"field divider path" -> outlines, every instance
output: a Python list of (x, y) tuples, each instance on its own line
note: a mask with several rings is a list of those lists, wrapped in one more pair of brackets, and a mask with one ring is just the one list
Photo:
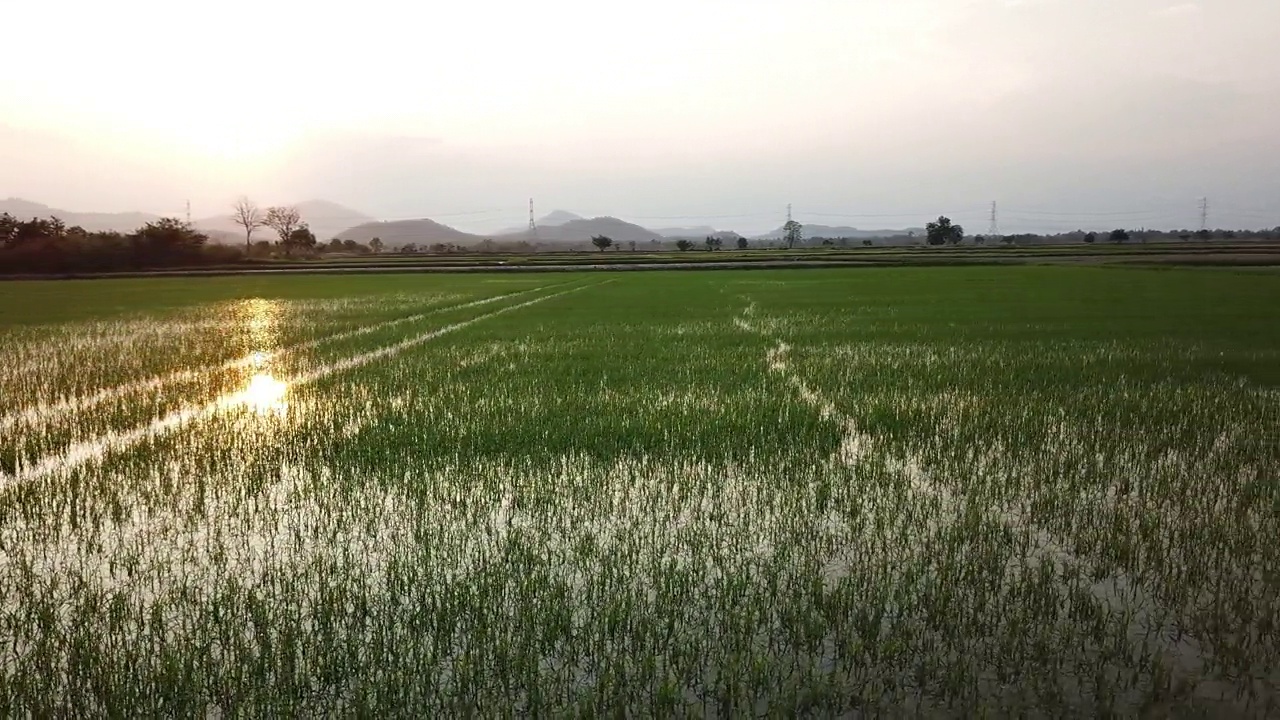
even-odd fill
[[(151, 391), (179, 382), (196, 379), (203, 374), (251, 366), (261, 359), (262, 353), (249, 353), (217, 365), (211, 364), (196, 368), (172, 371), (102, 389), (89, 394), (61, 398), (52, 402), (37, 403), (0, 417), (0, 433), (21, 425), (33, 430), (66, 413), (87, 411), (101, 404), (136, 392)], [(445, 305), (411, 315), (361, 326), (329, 335), (276, 348), (266, 354), (271, 357), (303, 351), (329, 343), (357, 337), (445, 312), (476, 307), (565, 284), (558, 283), (457, 304)]]
[[(1084, 577), (1104, 576), (1086, 588), (1097, 601), (1114, 613), (1128, 618), (1126, 630), (1128, 643), (1136, 649), (1152, 644), (1159, 648), (1161, 658), (1178, 679), (1193, 681), (1196, 696), (1215, 701), (1230, 701), (1231, 684), (1204, 677), (1205, 660), (1211, 653), (1204, 644), (1184, 630), (1166, 621), (1161, 622), (1152, 617), (1156, 613), (1166, 616), (1157, 600), (1137, 582), (1127, 576), (1096, 572), (1097, 565), (1087, 558), (1078, 556), (1035, 524), (1025, 502), (1019, 507), (987, 507), (987, 514), (1010, 529), (1022, 533), (1028, 540), (1026, 560), (1050, 563), (1060, 577), (1066, 568), (1075, 568)], [(805, 404), (814, 409), (821, 419), (836, 423), (841, 427), (841, 443), (830, 460), (851, 469), (874, 454), (880, 455), (887, 469), (905, 476), (913, 493), (937, 500), (952, 522), (957, 518), (963, 502), (962, 495), (932, 478), (925, 461), (913, 451), (901, 456), (889, 453), (872, 435), (862, 430), (855, 418), (839, 409), (832, 401), (810, 386), (792, 369), (789, 354), (792, 347), (780, 338), (773, 337), (755, 321), (756, 305), (753, 300), (733, 322), (739, 328), (774, 343), (764, 357), (770, 372), (781, 376)]]
[[(4, 492), (14, 485), (71, 470), (91, 461), (100, 459), (110, 452), (122, 450), (147, 439), (158, 437), (194, 421), (212, 416), (225, 409), (240, 406), (251, 400), (245, 390), (226, 394), (202, 406), (191, 406), (179, 409), (131, 430), (107, 433), (91, 440), (76, 443), (57, 454), (44, 457), (28, 465), (18, 467), (13, 474), (0, 474), (0, 492)], [(542, 296), (449, 324), (405, 339), (395, 343), (329, 363), (284, 381), (287, 386), (303, 385), (398, 354), (408, 349), (501, 315), (602, 284), (594, 283), (579, 286)]]

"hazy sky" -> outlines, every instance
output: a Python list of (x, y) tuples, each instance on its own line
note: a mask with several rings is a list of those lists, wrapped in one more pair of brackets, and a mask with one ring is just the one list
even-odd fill
[(1209, 195), (1215, 226), (1280, 226), (1280, 2), (1269, 0), (746, 0), (361, 2), (0, 0), (0, 197), (17, 196), (77, 211), (176, 211), (190, 198), (195, 216), (219, 214), (242, 192), (268, 203), (324, 197), (385, 219), (426, 216), (479, 232), (523, 222), (531, 195), (542, 213), (560, 207), (586, 215), (611, 214), (655, 226), (709, 224), (745, 231), (777, 227), (790, 201), (801, 221), (875, 228), (917, 225), (942, 212), (982, 230), (989, 201), (1000, 200), (1003, 229), (1128, 225), (1198, 227), (1198, 200)]

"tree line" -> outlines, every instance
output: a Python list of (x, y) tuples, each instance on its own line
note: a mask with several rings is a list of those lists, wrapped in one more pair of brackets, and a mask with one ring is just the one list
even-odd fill
[[(248, 258), (291, 257), (310, 257), (320, 252), (362, 255), (381, 252), (382, 242), (376, 237), (367, 245), (350, 240), (334, 239), (325, 244), (320, 244), (296, 208), (281, 205), (262, 210), (243, 197), (235, 206), (232, 220), (245, 229), (245, 246), (239, 247), (211, 242), (208, 234), (177, 218), (167, 217), (150, 222), (130, 233), (114, 231), (91, 231), (79, 226), (69, 226), (58, 217), (20, 219), (6, 213), (0, 214), (0, 273), (36, 273), (103, 272), (178, 267), (206, 266), (241, 262)], [(254, 232), (267, 227), (276, 233), (276, 241), (253, 240)]]
[[(368, 244), (334, 238), (322, 244), (294, 206), (275, 206), (262, 209), (245, 197), (236, 202), (231, 219), (244, 230), (244, 247), (213, 243), (207, 234), (174, 217), (147, 223), (130, 234), (113, 231), (89, 231), (79, 226), (68, 226), (56, 217), (21, 220), (8, 214), (0, 214), (0, 273), (102, 272), (235, 263), (246, 259), (312, 257), (318, 254), (370, 255), (383, 253), (385, 247), (380, 238), (372, 238)], [(925, 241), (930, 245), (956, 245), (967, 240), (977, 245), (992, 243), (1017, 244), (1110, 243), (1280, 239), (1280, 227), (1270, 230), (1226, 230), (1168, 231), (1116, 229), (1105, 233), (1078, 231), (1053, 235), (1013, 234), (992, 238), (965, 235), (964, 228), (943, 215), (926, 226)], [(412, 243), (397, 249), (402, 254), (533, 253), (541, 248), (522, 241), (514, 244), (486, 240), (473, 248), (441, 242), (422, 246)], [(848, 247), (849, 238), (811, 238), (806, 244), (800, 223), (789, 220), (785, 228), (784, 246)], [(621, 250), (623, 245), (605, 236), (594, 236), (590, 242), (602, 252), (611, 247)], [(708, 252), (722, 249), (724, 238), (710, 235), (703, 241)], [(274, 232), (276, 240), (254, 240), (255, 233), (264, 228)], [(693, 240), (680, 239), (674, 245), (683, 252), (698, 246)], [(747, 239), (739, 236), (735, 242), (740, 251), (751, 247)], [(635, 253), (638, 244), (632, 240), (626, 244)], [(872, 246), (871, 239), (860, 239), (861, 245)], [(661, 247), (655, 239), (649, 245)]]
[[(1119, 228), (1104, 233), (1080, 230), (1049, 235), (1031, 233), (1009, 234), (992, 239), (979, 234), (972, 237), (972, 242), (977, 245), (984, 245), (990, 241), (1006, 244), (1064, 244), (1076, 242), (1092, 244), (1104, 241), (1119, 244), (1132, 241), (1157, 243), (1198, 241), (1203, 242), (1222, 240), (1280, 240), (1280, 226), (1270, 230), (1177, 230), (1167, 231), (1142, 229), (1138, 230)], [(926, 240), (929, 245), (960, 244), (966, 237), (963, 227), (955, 224), (944, 215), (926, 225)]]
[(237, 261), (242, 256), (238, 249), (209, 244), (207, 236), (176, 218), (161, 218), (127, 234), (113, 231), (90, 232), (79, 226), (68, 226), (57, 217), (22, 221), (6, 213), (0, 215), (0, 272), (24, 273), (93, 272), (214, 264)]

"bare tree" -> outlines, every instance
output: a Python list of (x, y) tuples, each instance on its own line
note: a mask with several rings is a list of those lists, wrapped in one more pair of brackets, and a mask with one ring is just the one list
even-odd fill
[(275, 230), (279, 236), (281, 245), (288, 245), (291, 235), (300, 226), (301, 220), (299, 211), (295, 208), (290, 206), (277, 206), (268, 209), (263, 223)]
[(266, 221), (257, 205), (246, 197), (242, 196), (235, 203), (232, 218), (235, 223), (243, 227), (246, 233), (246, 253), (250, 250), (252, 243), (252, 233), (258, 228), (266, 225)]

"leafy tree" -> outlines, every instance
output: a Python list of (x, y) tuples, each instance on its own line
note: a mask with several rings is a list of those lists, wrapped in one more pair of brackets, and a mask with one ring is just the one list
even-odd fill
[(677, 248), (681, 251), (687, 251), (692, 248), (694, 244), (692, 241), (685, 239), (681, 239), (676, 242)]
[(1236, 235), (1235, 231), (1227, 230), (1226, 231), (1222, 231), (1221, 236), (1224, 239), (1235, 239)]
[(300, 212), (295, 208), (288, 206), (276, 206), (268, 209), (263, 223), (277, 232), (281, 246), (288, 248), (291, 235), (299, 226), (301, 222)]
[(613, 245), (613, 240), (607, 236), (599, 235), (591, 237), (591, 242), (602, 252), (609, 247)]
[(374, 254), (380, 254), (384, 248), (384, 244), (380, 237), (374, 237), (369, 243), (370, 248)]
[(235, 203), (232, 218), (234, 222), (244, 228), (246, 235), (246, 252), (251, 249), (253, 232), (258, 228), (266, 225), (266, 219), (256, 204), (247, 198), (242, 196)]
[(0, 215), (0, 246), (7, 248), (16, 236), (19, 223), (17, 219), (7, 213), (4, 213)]
[(296, 250), (307, 252), (315, 248), (317, 240), (314, 234), (304, 222), (292, 231), (284, 245), (287, 254), (291, 254)]
[(794, 220), (789, 220), (784, 226), (784, 238), (787, 244), (788, 249), (792, 249), (797, 243), (801, 242), (803, 238), (802, 229), (802, 225), (798, 222)]
[(956, 245), (963, 237), (964, 231), (962, 226), (954, 225), (950, 219), (945, 216), (940, 216), (936, 222), (931, 222), (926, 225), (928, 245), (943, 245), (949, 242)]
[(723, 241), (719, 238), (714, 236), (707, 236), (704, 241), (708, 251), (717, 250), (721, 247)]
[(974, 237), (974, 243), (977, 245), (981, 245), (985, 244), (986, 238), (984, 235), (978, 235)]
[(1097, 236), (1096, 232), (1089, 232), (1083, 236), (1083, 240), (1085, 243), (1092, 244), (1096, 242)]
[(1205, 229), (1200, 230), (1196, 231), (1195, 235), (1197, 239), (1206, 241), (1212, 239), (1212, 234), (1209, 230)]
[(739, 237), (737, 240), (737, 248), (740, 250), (744, 250), (748, 249), (749, 243), (747, 237)]
[(861, 244), (865, 247), (872, 247), (874, 242), (870, 239), (864, 239)]
[(188, 261), (195, 259), (208, 240), (207, 236), (193, 229), (191, 225), (176, 218), (162, 218), (154, 222), (148, 223), (128, 237), (136, 256), (141, 260), (163, 265)]
[(1116, 229), (1111, 232), (1109, 238), (1112, 242), (1121, 243), (1128, 241), (1130, 238), (1130, 234), (1125, 229)]
[(636, 245), (637, 245), (636, 241), (632, 240), (633, 241), (629, 241), (629, 247), (630, 251), (634, 253), (636, 250)]

